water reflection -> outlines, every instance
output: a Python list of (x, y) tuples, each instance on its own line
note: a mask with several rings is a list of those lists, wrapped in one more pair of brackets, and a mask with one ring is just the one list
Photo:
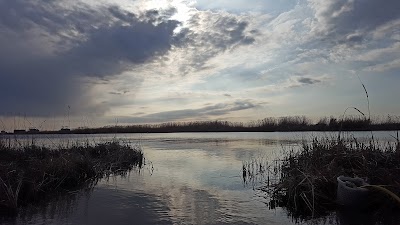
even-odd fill
[(107, 188), (96, 188), (88, 193), (71, 195), (63, 199), (55, 199), (45, 206), (35, 207), (29, 207), (21, 211), (20, 215), (10, 224), (94, 224), (173, 224), (169, 218), (168, 212), (169, 210), (165, 204), (153, 196), (145, 194), (132, 193), (128, 191), (118, 190), (111, 190)]
[(57, 196), (51, 199), (51, 201), (45, 201), (38, 203), (34, 205), (29, 205), (25, 207), (20, 209), (16, 217), (4, 217), (0, 218), (1, 224), (13, 224), (17, 225), (22, 224), (44, 224), (51, 223), (51, 221), (66, 221), (78, 210), (77, 206), (82, 199), (89, 199), (93, 188), (88, 188), (90, 189), (81, 190), (77, 192), (69, 193)]
[[(244, 185), (242, 178), (242, 162), (254, 158), (264, 157), (272, 160), (282, 154), (282, 147), (293, 148), (300, 145), (303, 137), (316, 135), (311, 133), (216, 133), (192, 134), (149, 134), (144, 135), (128, 134), (120, 135), (116, 137), (130, 143), (142, 145), (147, 162), (145, 168), (140, 171), (131, 172), (125, 177), (118, 176), (101, 180), (95, 188), (73, 194), (70, 194), (42, 205), (29, 207), (21, 211), (17, 217), (11, 220), (1, 222), (5, 224), (160, 224), (282, 224), (307, 223), (303, 221), (294, 221), (283, 208), (268, 209), (268, 199), (265, 193), (253, 188), (260, 184)], [(345, 218), (338, 212), (322, 219), (306, 222), (312, 224), (346, 224)], [(113, 139), (115, 135), (95, 135), (88, 138), (94, 141)], [(59, 142), (65, 143), (67, 139), (64, 135), (61, 141), (54, 136), (51, 142)], [(71, 136), (72, 142), (81, 140), (88, 137)], [(36, 138), (37, 142), (49, 143), (48, 137), (42, 139)]]

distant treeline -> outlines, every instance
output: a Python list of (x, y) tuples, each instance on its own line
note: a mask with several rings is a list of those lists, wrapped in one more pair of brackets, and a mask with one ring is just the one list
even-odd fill
[(343, 119), (339, 119), (334, 117), (326, 117), (319, 119), (316, 123), (304, 116), (291, 116), (289, 117), (284, 117), (274, 118), (272, 117), (246, 123), (240, 122), (218, 121), (205, 121), (183, 122), (172, 122), (157, 124), (146, 124), (122, 126), (109, 126), (98, 128), (80, 128), (71, 130), (71, 133), (156, 133), (183, 132), (265, 132), (288, 131), (359, 131), (382, 130), (400, 130), (400, 117), (394, 116), (389, 116), (384, 119), (376, 119), (372, 120), (361, 117), (347, 117)]

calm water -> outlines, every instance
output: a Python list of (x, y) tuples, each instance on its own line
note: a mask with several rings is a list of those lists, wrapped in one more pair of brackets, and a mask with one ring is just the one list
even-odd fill
[[(295, 148), (300, 144), (302, 140), (318, 136), (332, 136), (332, 133), (315, 133), (183, 133), (161, 134), (73, 135), (33, 136), (34, 140), (37, 144), (56, 145), (67, 145), (86, 140), (99, 142), (117, 138), (133, 145), (139, 145), (143, 148), (146, 159), (146, 165), (141, 171), (133, 171), (125, 177), (113, 177), (102, 181), (93, 189), (65, 195), (41, 206), (29, 207), (21, 211), (17, 218), (3, 223), (8, 224), (150, 224), (294, 224), (292, 220), (283, 209), (268, 210), (266, 195), (250, 185), (244, 185), (241, 175), (242, 162), (257, 157), (263, 157), (267, 159), (273, 159), (282, 155), (282, 149)], [(395, 132), (374, 132), (374, 136), (381, 140), (390, 141)], [(370, 132), (357, 132), (351, 134), (360, 138), (371, 136)], [(337, 223), (339, 219), (334, 216), (326, 221), (320, 221), (320, 224), (328, 223)], [(20, 142), (32, 142), (32, 136)]]

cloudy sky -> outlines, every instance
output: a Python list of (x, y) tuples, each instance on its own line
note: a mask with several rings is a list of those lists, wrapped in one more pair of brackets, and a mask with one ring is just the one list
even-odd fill
[(366, 98), (360, 79), (364, 82), (370, 97), (372, 115), (400, 115), (400, 75), (400, 0), (279, 0), (223, 0), (219, 1), (203, 0), (54, 0), (0, 0), (0, 129), (10, 129), (25, 126), (56, 129), (65, 124), (69, 113), (70, 126), (101, 126), (109, 124), (154, 123), (170, 121), (213, 120), (249, 121), (272, 116), (304, 115), (314, 118), (325, 116), (340, 116), (348, 106), (356, 107), (365, 112), (367, 108)]

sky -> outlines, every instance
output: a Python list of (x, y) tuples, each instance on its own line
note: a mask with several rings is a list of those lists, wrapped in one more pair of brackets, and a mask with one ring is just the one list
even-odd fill
[[(355, 107), (367, 115), (369, 107), (361, 81), (367, 89), (370, 103), (370, 113), (377, 116), (400, 115), (400, 75), (400, 1), (396, 0), (223, 0), (219, 1), (203, 0), (85, 0), (0, 0), (0, 129), (7, 130), (35, 127), (42, 129), (58, 129), (62, 126), (89, 127), (182, 121), (209, 120), (249, 121), (272, 117), (303, 115), (313, 118), (328, 116), (341, 116), (348, 107)], [(358, 114), (349, 110), (349, 114)]]

